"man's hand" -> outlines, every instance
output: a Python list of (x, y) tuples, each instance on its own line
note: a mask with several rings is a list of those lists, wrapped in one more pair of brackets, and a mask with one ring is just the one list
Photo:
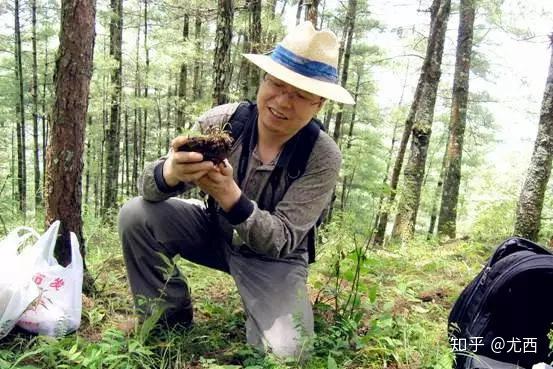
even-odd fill
[(224, 211), (228, 212), (238, 201), (242, 193), (240, 189), (233, 178), (233, 169), (229, 162), (226, 159), (213, 169), (207, 172), (205, 176), (198, 178), (195, 182), (202, 190), (213, 197), (222, 208)]
[(172, 187), (177, 185), (181, 182), (193, 183), (205, 175), (211, 170), (215, 170), (215, 165), (210, 161), (203, 161), (203, 156), (201, 153), (193, 152), (181, 152), (177, 151), (179, 147), (186, 143), (187, 137), (183, 136), (179, 136), (172, 140), (170, 152), (165, 162), (163, 168), (163, 177), (168, 186)]

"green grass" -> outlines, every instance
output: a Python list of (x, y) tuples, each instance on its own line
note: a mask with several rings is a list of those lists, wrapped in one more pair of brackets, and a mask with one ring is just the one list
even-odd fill
[[(284, 362), (270, 355), (263, 355), (245, 344), (244, 313), (232, 279), (227, 275), (183, 261), (178, 261), (192, 288), (195, 306), (195, 325), (187, 331), (172, 331), (149, 337), (140, 334), (140, 327), (129, 335), (117, 329), (117, 324), (132, 314), (132, 301), (128, 290), (125, 271), (115, 227), (103, 224), (95, 218), (86, 218), (85, 227), (88, 250), (88, 265), (95, 279), (96, 295), (84, 299), (82, 325), (78, 332), (60, 339), (13, 334), (0, 342), (0, 368), (247, 368), (251, 369), (272, 368), (451, 368), (452, 356), (447, 342), (446, 327), (449, 310), (461, 290), (478, 272), (492, 248), (469, 242), (440, 245), (433, 241), (415, 240), (407, 246), (389, 246), (385, 249), (369, 249), (361, 260), (361, 274), (357, 298), (350, 292), (355, 280), (356, 259), (353, 252), (356, 240), (347, 228), (337, 223), (328, 228), (325, 245), (320, 251), (319, 260), (311, 267), (310, 282), (312, 299), (315, 303), (316, 333), (312, 358), (301, 365), (295, 362)], [(338, 277), (336, 265), (340, 265)]]

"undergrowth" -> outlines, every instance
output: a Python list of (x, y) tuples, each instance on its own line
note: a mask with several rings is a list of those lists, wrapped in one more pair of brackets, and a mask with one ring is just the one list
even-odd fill
[(180, 368), (245, 368), (249, 369), (274, 368), (451, 368), (452, 358), (446, 336), (447, 314), (461, 290), (477, 273), (492, 248), (467, 241), (443, 245), (424, 239), (416, 239), (406, 246), (392, 245), (377, 250), (367, 243), (367, 236), (352, 227), (353, 221), (342, 214), (325, 228), (316, 263), (311, 266), (310, 277), (311, 298), (314, 306), (316, 331), (311, 358), (302, 363), (283, 361), (269, 354), (263, 354), (245, 344), (245, 319), (240, 300), (231, 277), (184, 261), (177, 262), (185, 273), (193, 293), (196, 323), (189, 329), (150, 332), (139, 326), (129, 331), (123, 330), (120, 325), (132, 316), (132, 300), (128, 290), (125, 270), (115, 226), (90, 216), (85, 219), (85, 234), (88, 249), (87, 264), (95, 280), (96, 294), (83, 299), (82, 325), (78, 332), (62, 338), (34, 337), (16, 331), (0, 342), (0, 368), (111, 368), (115, 369), (152, 368), (161, 369)]

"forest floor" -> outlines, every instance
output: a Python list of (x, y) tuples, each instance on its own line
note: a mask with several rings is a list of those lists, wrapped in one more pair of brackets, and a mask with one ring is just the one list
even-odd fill
[[(314, 304), (316, 331), (311, 359), (303, 363), (281, 361), (271, 355), (263, 355), (245, 344), (244, 312), (232, 279), (225, 274), (179, 260), (178, 264), (187, 276), (194, 297), (195, 323), (189, 330), (151, 334), (147, 325), (125, 332), (119, 328), (132, 314), (132, 302), (128, 287), (123, 260), (115, 227), (89, 221), (85, 224), (88, 249), (87, 262), (95, 281), (96, 293), (83, 299), (82, 325), (78, 332), (59, 339), (44, 337), (31, 337), (22, 333), (13, 333), (0, 342), (0, 368), (191, 368), (231, 369), (290, 368), (451, 368), (452, 356), (447, 340), (447, 317), (454, 301), (465, 285), (477, 274), (486, 258), (491, 254), (494, 245), (486, 246), (468, 241), (454, 242), (441, 246), (436, 241), (416, 240), (408, 245), (366, 250), (364, 258), (355, 258), (355, 240), (331, 229), (310, 274), (311, 297)], [(355, 293), (356, 270), (360, 271), (359, 283)]]

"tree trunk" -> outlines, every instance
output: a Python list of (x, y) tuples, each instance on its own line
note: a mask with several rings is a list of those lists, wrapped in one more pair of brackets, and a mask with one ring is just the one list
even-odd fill
[[(250, 99), (249, 90), (249, 70), (254, 68), (250, 68), (250, 63), (245, 57), (241, 58), (237, 80), (239, 93), (241, 99)], [(239, 45), (242, 38), (242, 53), (249, 53), (251, 48), (250, 45), (249, 34), (240, 31), (238, 35), (237, 41), (237, 45)]]
[[(71, 260), (69, 231), (75, 232), (80, 243), (80, 252), (85, 260), (85, 245), (82, 229), (81, 204), (82, 194), (81, 182), (82, 178), (84, 140), (90, 81), (92, 73), (92, 65), (94, 44), (95, 6), (94, 0), (67, 0), (62, 3), (60, 39), (56, 63), (55, 79), (55, 98), (52, 116), (52, 125), (47, 153), (46, 214), (46, 224), (50, 224), (55, 220), (61, 220), (61, 230), (56, 247), (56, 255), (61, 265), (67, 265)], [(89, 278), (85, 278), (83, 287), (85, 291), (90, 291), (92, 287), (90, 276), (86, 273)]]
[[(385, 203), (386, 196), (383, 190), (379, 197), (377, 208), (377, 214), (374, 220), (374, 228), (375, 230), (372, 241), (374, 245), (382, 245), (384, 238), (388, 219), (389, 209), (395, 197), (388, 197), (389, 202)], [(394, 124), (391, 143), (386, 160), (386, 164), (385, 175), (382, 182), (384, 189), (388, 180), (396, 142), (397, 140), (397, 134), (399, 127), (399, 119)], [(410, 62), (408, 60), (406, 65), (402, 90), (398, 103), (398, 107), (402, 107), (408, 78), (410, 75)], [(401, 156), (401, 162), (395, 164), (401, 167), (407, 142), (400, 148)], [(411, 116), (414, 109), (412, 104), (410, 114)], [(390, 192), (395, 195), (395, 188)], [(400, 170), (398, 170), (396, 176), (399, 177)], [(386, 222), (381, 222), (383, 218)], [(410, 133), (410, 129), (406, 132)], [(397, 185), (397, 177), (396, 179), (396, 187)], [(406, 140), (409, 138), (409, 133)]]
[(214, 74), (214, 85), (212, 97), (213, 99), (213, 106), (224, 104), (228, 102), (228, 88), (230, 80), (230, 51), (232, 35), (233, 11), (233, 0), (218, 0), (218, 10), (216, 36), (216, 43), (213, 66)]
[(469, 89), (469, 76), (471, 59), (475, 13), (474, 0), (461, 0), (460, 7), (460, 21), (459, 25), (454, 78), (452, 96), (452, 103), (450, 119), (447, 157), (443, 188), (438, 225), (438, 234), (452, 239), (456, 237), (456, 226), (457, 208), (461, 175), (462, 155), (466, 120)]
[[(352, 41), (355, 27), (357, 0), (349, 0), (348, 5), (348, 9), (346, 18), (345, 37), (344, 61), (342, 67), (341, 81), (340, 82), (342, 87), (346, 88), (349, 69), (349, 63), (351, 52)], [(339, 103), (339, 108), (336, 117), (333, 137), (335, 142), (339, 143), (341, 135), (341, 124), (343, 115), (344, 105), (345, 104)]]
[(131, 191), (130, 168), (129, 161), (130, 161), (129, 148), (129, 130), (128, 109), (125, 105), (124, 122), (124, 138), (123, 142), (124, 152), (124, 165), (125, 181), (125, 185), (126, 195), (130, 197)]
[(33, 116), (33, 147), (34, 169), (34, 190), (35, 210), (42, 205), (42, 192), (40, 182), (41, 173), (40, 172), (39, 140), (38, 125), (38, 71), (37, 56), (36, 21), (36, 0), (31, 0), (32, 36), (32, 94)]
[(202, 19), (198, 13), (195, 17), (195, 27), (194, 31), (195, 49), (194, 63), (193, 82), (193, 96), (195, 100), (201, 98), (201, 89), (200, 74), (201, 62), (202, 58), (201, 39), (201, 31)]
[[(340, 41), (340, 45), (338, 61), (338, 74), (341, 70), (341, 84), (344, 88), (348, 79), (349, 56), (349, 52), (351, 49), (352, 37), (355, 24), (355, 12), (357, 1), (355, 0), (349, 0), (348, 5), (348, 10), (346, 15), (346, 19), (343, 31), (342, 40)], [(342, 117), (343, 104), (339, 103), (339, 111), (336, 118), (333, 136), (334, 141), (339, 145), (340, 135), (340, 128)], [(330, 221), (332, 219), (334, 203), (337, 197), (336, 194), (336, 186), (335, 186), (332, 194), (326, 221)], [(332, 101), (325, 117), (324, 127), (329, 132), (330, 121), (333, 111), (334, 105)], [(344, 58), (344, 64), (341, 69), (342, 56), (345, 54), (344, 48), (348, 49), (348, 53), (347, 66)]]
[[(85, 144), (86, 148), (85, 159), (86, 165), (85, 178), (84, 201), (85, 204), (88, 204), (90, 200), (90, 184), (91, 170), (91, 166), (95, 162), (92, 157), (91, 142), (90, 138), (87, 139)], [(92, 118), (89, 114), (87, 121), (87, 132), (91, 132), (92, 128)]]
[[(187, 76), (187, 65), (186, 61), (183, 61), (180, 67), (179, 80), (178, 96), (177, 109), (177, 129), (179, 134), (183, 132), (185, 127), (185, 116), (184, 109), (186, 105)], [(188, 41), (189, 33), (189, 15), (185, 14), (183, 21), (183, 29), (182, 33), (183, 39), (183, 43), (186, 43)]]
[[(341, 73), (343, 54), (344, 56), (345, 43), (348, 37), (348, 25), (346, 20), (344, 26), (341, 39), (339, 45), (339, 50), (337, 70), (338, 75), (342, 74)], [(325, 114), (323, 123), (325, 130), (330, 133), (330, 122), (332, 118), (334, 111), (335, 103), (332, 101), (328, 101), (327, 106), (327, 110)]]
[[(98, 162), (99, 168), (98, 176), (99, 186), (99, 195), (98, 202), (99, 206), (95, 210), (95, 216), (102, 216), (103, 214), (104, 188), (103, 184), (105, 183), (104, 181), (105, 161), (104, 163), (107, 132), (109, 124), (108, 99), (108, 92), (109, 88), (106, 73), (103, 77), (102, 90), (102, 133), (100, 142), (99, 153), (99, 158)], [(106, 45), (105, 38), (103, 44)], [(104, 48), (104, 56), (105, 54), (105, 46)]]
[[(141, 132), (141, 124), (142, 116), (139, 104), (135, 104), (134, 110), (132, 135), (133, 137), (133, 150), (132, 173), (132, 187), (136, 188), (138, 180), (138, 176), (140, 159), (139, 155), (141, 151), (140, 148), (141, 140), (140, 136)], [(141, 26), (139, 21), (135, 46), (136, 54), (135, 79), (134, 94), (134, 98), (137, 103), (140, 100), (141, 94), (141, 80), (140, 57), (140, 30)]]
[[(11, 136), (11, 157), (10, 174), (12, 181), (12, 199), (15, 199), (17, 194), (16, 195), (17, 182), (18, 182), (16, 173), (16, 158), (18, 154), (17, 147), (17, 141), (15, 137), (17, 130), (17, 126), (15, 130), (12, 127)], [(15, 212), (18, 211), (14, 208), (13, 211)], [(14, 207), (15, 207), (15, 202), (14, 203)]]
[(165, 150), (168, 150), (170, 142), (171, 137), (172, 139), (171, 129), (172, 113), (171, 115), (172, 109), (172, 91), (171, 86), (170, 84), (167, 88), (166, 108), (167, 112), (166, 117), (166, 127), (164, 147)]
[(157, 157), (161, 157), (162, 155), (163, 137), (163, 123), (161, 107), (161, 95), (159, 91), (157, 92), (156, 101), (156, 109), (158, 121), (157, 138), (157, 144), (158, 148)]
[(16, 102), (17, 136), (17, 142), (18, 154), (17, 158), (18, 166), (17, 181), (19, 210), (25, 219), (26, 213), (26, 170), (25, 129), (24, 93), (23, 84), (21, 40), (20, 24), (19, 17), (19, 0), (15, 0), (14, 6), (15, 32), (15, 72), (18, 89), (18, 98)]
[(108, 210), (116, 208), (117, 204), (118, 181), (120, 161), (120, 147), (121, 107), (122, 79), (122, 35), (123, 23), (122, 0), (111, 0), (110, 39), (110, 56), (115, 60), (116, 64), (115, 68), (111, 72), (111, 89), (110, 118), (107, 133), (106, 152), (105, 185), (102, 215), (106, 214)]
[(310, 1), (306, 3), (305, 16), (305, 20), (307, 21), (311, 21), (311, 22), (316, 29), (318, 25), (318, 8), (320, 1), (321, 0), (308, 0)]
[[(432, 205), (430, 221), (429, 228), (427, 234), (427, 241), (433, 236), (439, 209), (438, 208), (440, 205), (440, 198), (443, 192), (443, 183), (447, 166), (448, 154), (448, 148), (449, 142), (448, 142), (445, 149), (444, 154), (442, 158), (442, 163), (438, 180), (435, 192), (432, 201)], [(442, 140), (440, 140), (440, 148), (442, 145)]]
[[(259, 53), (261, 42), (261, 34), (262, 30), (261, 25), (261, 0), (246, 0), (246, 5), (248, 9), (247, 32), (240, 32), (240, 34), (243, 38), (243, 53)], [(259, 69), (250, 64), (245, 58), (242, 58), (240, 62), (240, 67), (238, 77), (238, 82), (240, 93), (242, 99), (253, 100), (255, 99), (260, 80), (260, 76)]]
[[(262, 28), (261, 21), (261, 0), (249, 0), (249, 17), (250, 15), (249, 31), (250, 53), (256, 54), (260, 53)], [(257, 91), (260, 81), (260, 72), (259, 68), (254, 68), (251, 64), (248, 73), (249, 76), (248, 81), (248, 98), (254, 100), (256, 96)]]
[[(41, 101), (42, 109), (42, 117), (41, 121), (42, 127), (42, 180), (43, 186), (42, 190), (43, 198), (45, 193), (45, 178), (46, 158), (47, 136), (48, 138), (47, 129), (48, 125), (47, 118), (48, 117), (46, 103), (46, 98), (48, 75), (48, 42), (45, 42), (45, 59), (43, 73), (42, 97)], [(47, 14), (44, 15), (47, 16)]]
[(351, 145), (353, 134), (355, 122), (357, 109), (357, 105), (358, 97), (360, 93), (361, 81), (362, 72), (361, 68), (358, 68), (357, 73), (356, 85), (355, 89), (354, 98), (355, 103), (352, 108), (352, 113), (349, 126), (348, 137), (346, 148), (348, 149), (351, 148)]
[[(351, 119), (350, 118), (349, 130), (347, 139), (346, 144), (346, 148), (349, 149), (351, 148), (352, 139), (355, 121), (356, 115), (356, 110), (359, 93), (361, 82), (361, 74), (358, 70), (357, 76), (354, 97), (355, 104), (353, 105)], [(344, 175), (342, 183), (342, 188), (341, 201), (340, 205), (342, 210), (346, 209), (350, 190), (353, 182), (354, 173), (350, 175)], [(355, 172), (355, 167), (353, 171)]]
[[(399, 147), (390, 178), (390, 193), (386, 204), (381, 207), (381, 211), (378, 217), (379, 221), (376, 230), (374, 240), (374, 245), (382, 245), (384, 239), (389, 216), (389, 212), (392, 205), (394, 203), (397, 192), (397, 188), (407, 146), (410, 137), (416, 114), (420, 103), (423, 86), (423, 79), (419, 77), (419, 79), (415, 93), (404, 127)], [(395, 141), (393, 141), (391, 146), (393, 146)], [(407, 66), (407, 71), (410, 69)], [(406, 82), (405, 78), (404, 89)], [(395, 129), (394, 131), (394, 138), (395, 136)]]
[[(355, 92), (353, 96), (355, 103), (352, 108), (351, 117), (349, 124), (348, 138), (346, 142), (346, 148), (350, 150), (353, 134), (353, 128), (355, 124), (355, 116), (357, 112), (357, 100), (359, 96), (359, 89), (361, 86), (361, 73), (357, 72), (357, 79), (355, 85)], [(353, 183), (353, 178), (355, 171), (355, 167), (351, 175), (344, 174), (344, 178), (342, 181), (342, 194), (340, 202), (340, 210), (346, 209), (350, 190)]]
[(450, 10), (450, 0), (434, 0), (431, 9), (431, 23), (426, 54), (420, 77), (423, 81), (419, 105), (416, 110), (412, 133), (410, 155), (404, 171), (404, 189), (400, 200), (392, 234), (394, 238), (401, 237), (403, 241), (410, 239), (414, 233), (427, 155), (438, 85), (441, 74), (441, 63), (448, 17)]
[[(378, 245), (379, 246), (383, 244), (389, 211), (388, 207), (384, 208), (385, 204), (385, 194), (383, 190), (379, 197), (377, 208), (377, 215), (375, 216), (373, 229), (375, 230), (372, 241), (374, 245)], [(394, 125), (391, 144), (388, 152), (388, 156), (386, 162), (386, 167), (384, 173), (386, 173), (382, 181), (383, 186), (382, 188), (384, 189), (388, 180), (388, 175), (390, 168), (397, 139), (397, 132), (399, 128), (399, 121), (396, 121)], [(385, 218), (385, 223), (381, 220)]]
[(320, 17), (319, 18), (320, 20), (318, 29), (323, 29), (323, 26), (325, 18), (326, 0), (323, 0), (322, 9), (320, 13)]
[(538, 131), (531, 160), (527, 174), (526, 179), (521, 191), (517, 207), (514, 234), (520, 236), (536, 241), (539, 235), (541, 216), (544, 198), (544, 194), (548, 183), (551, 171), (553, 154), (553, 35), (550, 35), (551, 44), (550, 47), (552, 51), (547, 80), (543, 97), (540, 115)]
[[(274, 47), (276, 35), (275, 32), (272, 32), (270, 27), (266, 27), (265, 33), (262, 38), (262, 46), (260, 46), (261, 50), (268, 50)], [(266, 12), (268, 15), (270, 23), (274, 21), (276, 14), (276, 10), (277, 0), (269, 0), (265, 3), (266, 8)]]
[[(144, 82), (144, 97), (146, 102), (148, 101), (149, 89), (149, 66), (150, 62), (149, 57), (148, 34), (148, 0), (144, 0), (144, 41), (145, 59)], [(141, 137), (142, 138), (140, 156), (140, 167), (143, 168), (146, 160), (146, 153), (148, 130), (148, 109), (146, 105), (143, 110), (143, 123)]]
[(304, 4), (303, 0), (299, 0), (298, 2), (296, 16), (296, 25), (300, 25), (299, 24), (301, 21), (301, 16), (302, 8)]

